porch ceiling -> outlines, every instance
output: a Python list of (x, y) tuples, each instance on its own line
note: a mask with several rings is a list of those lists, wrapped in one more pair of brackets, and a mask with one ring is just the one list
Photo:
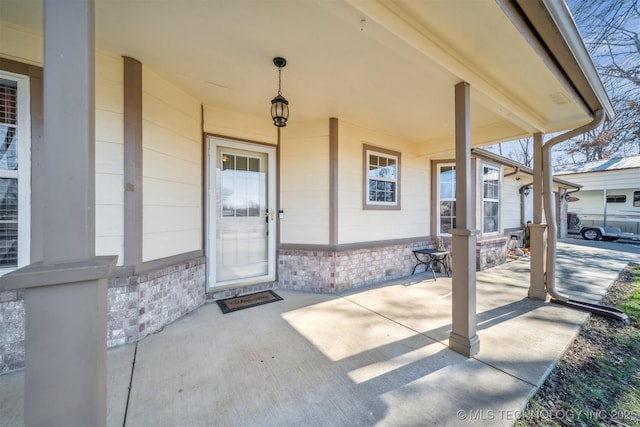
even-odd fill
[[(474, 146), (515, 138), (536, 131), (550, 132), (577, 126), (589, 120), (589, 114), (567, 85), (562, 85), (494, 0), (461, 1), (405, 0), (382, 2), (371, 0), (252, 0), (248, 1), (198, 0), (96, 0), (96, 43), (99, 48), (136, 58), (204, 103), (268, 118), (270, 101), (277, 91), (277, 72), (272, 57), (283, 56), (289, 61), (282, 75), (283, 94), (290, 100), (291, 122), (335, 117), (363, 126), (397, 135), (421, 144), (425, 153), (445, 150), (451, 147), (453, 131), (453, 86), (463, 79), (472, 86), (472, 137)], [(40, 0), (1, 0), (0, 19), (13, 24), (41, 31), (42, 7)]]

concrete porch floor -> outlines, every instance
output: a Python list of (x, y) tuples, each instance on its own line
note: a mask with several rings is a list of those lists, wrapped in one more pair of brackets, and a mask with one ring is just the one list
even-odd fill
[[(529, 398), (544, 381), (588, 317), (586, 313), (527, 299), (529, 260), (517, 260), (477, 274), (477, 304), (480, 353), (471, 360), (447, 349), (451, 310), (451, 279), (424, 274), (338, 295), (316, 294), (276, 290), (285, 300), (224, 315), (215, 303), (206, 305), (138, 343), (116, 348), (108, 351), (108, 426), (339, 426), (512, 425)], [(557, 286), (573, 298), (597, 302), (628, 261), (640, 262), (640, 246), (597, 244), (586, 246), (572, 239), (558, 244)], [(0, 426), (22, 426), (23, 397), (23, 371), (0, 376)], [(64, 393), (64, 384), (53, 393)]]

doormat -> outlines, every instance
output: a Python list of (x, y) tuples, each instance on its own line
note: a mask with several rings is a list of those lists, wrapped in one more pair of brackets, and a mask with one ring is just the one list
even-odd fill
[(216, 301), (224, 315), (225, 314), (236, 311), (265, 304), (281, 300), (283, 299), (274, 292), (270, 290), (251, 294), (229, 298)]

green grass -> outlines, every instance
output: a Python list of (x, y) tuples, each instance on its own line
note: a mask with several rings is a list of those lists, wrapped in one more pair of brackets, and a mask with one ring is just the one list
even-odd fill
[(635, 271), (634, 269), (635, 279), (634, 281), (635, 285), (635, 290), (626, 300), (617, 307), (628, 315), (632, 323), (636, 325), (640, 323), (640, 266), (634, 265)]
[[(640, 265), (634, 264), (634, 289), (624, 302), (618, 305), (618, 308), (628, 315), (631, 323), (637, 327), (626, 333), (619, 333), (613, 338), (619, 343), (635, 350), (635, 357), (624, 362), (627, 364), (636, 366), (625, 370), (626, 380), (630, 385), (630, 389), (628, 388), (622, 393), (618, 402), (618, 407), (623, 411), (635, 414), (640, 418), (640, 331), (640, 296)], [(640, 425), (639, 421), (632, 425)]]
[(524, 416), (514, 424), (518, 427), (575, 425), (588, 426), (604, 426), (615, 425), (640, 426), (640, 265), (633, 264), (634, 288), (624, 301), (617, 306), (621, 310), (627, 314), (634, 328), (617, 328), (611, 337), (614, 341), (606, 351), (598, 354), (591, 354), (584, 367), (568, 379), (544, 385), (557, 391), (562, 390), (558, 395), (563, 395), (562, 402), (555, 402), (557, 408), (561, 405), (564, 414), (573, 414), (569, 425), (566, 420), (554, 419), (538, 414), (548, 414), (540, 391), (528, 403)]

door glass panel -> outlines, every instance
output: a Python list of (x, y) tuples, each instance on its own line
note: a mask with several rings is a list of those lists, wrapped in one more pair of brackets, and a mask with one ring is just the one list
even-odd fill
[(267, 186), (267, 156), (260, 153), (237, 152), (227, 149), (218, 149), (217, 177), (216, 242), (216, 283), (268, 275), (268, 226), (266, 214)]

